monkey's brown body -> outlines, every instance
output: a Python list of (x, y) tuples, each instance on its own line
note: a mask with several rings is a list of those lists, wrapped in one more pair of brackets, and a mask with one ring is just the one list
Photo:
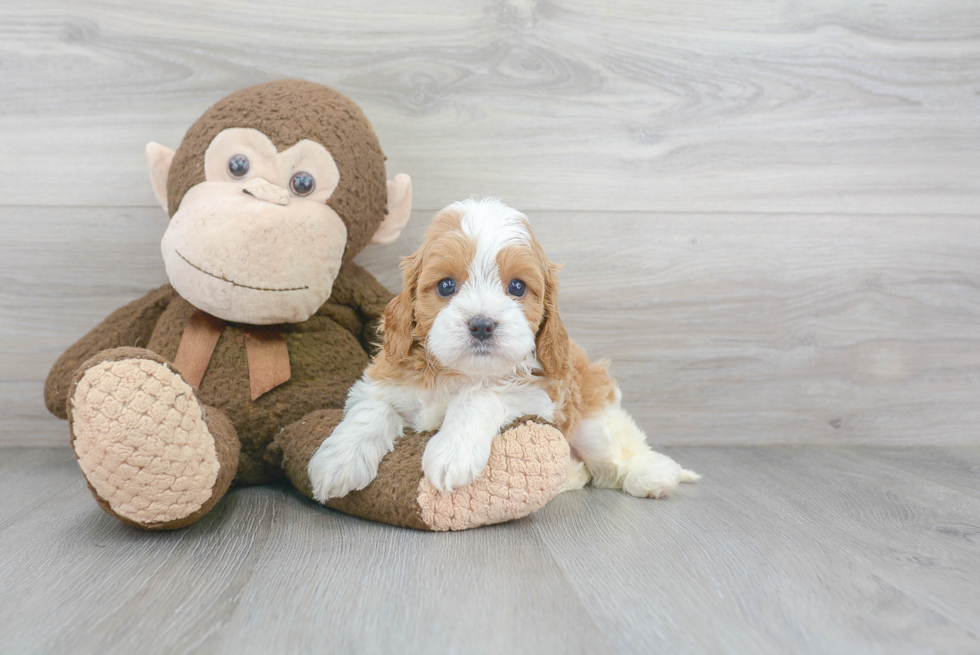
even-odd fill
[[(335, 281), (333, 297), (314, 316), (302, 323), (284, 325), (292, 375), (290, 380), (251, 401), (244, 326), (228, 322), (223, 329), (206, 372), (197, 390), (198, 397), (205, 405), (219, 409), (229, 417), (242, 445), (235, 482), (242, 484), (266, 483), (282, 477), (281, 469), (266, 450), (280, 430), (314, 410), (326, 408), (343, 409), (347, 392), (368, 363), (369, 340), (390, 293), (364, 270), (350, 264)], [(148, 294), (122, 310), (127, 316), (112, 316), (113, 325), (132, 321), (148, 350), (170, 362), (174, 361), (187, 320), (197, 310), (167, 285)], [(108, 340), (100, 343), (98, 350), (93, 350), (94, 343), (77, 346), (65, 353), (53, 369), (46, 394), (47, 405), (53, 413), (65, 417), (66, 393), (77, 366), (102, 350), (128, 345), (138, 340), (127, 343)], [(155, 322), (148, 306), (160, 312)]]
[[(369, 274), (351, 264), (337, 277), (331, 299), (311, 318), (301, 323), (284, 325), (292, 375), (289, 381), (270, 390), (254, 401), (250, 397), (248, 364), (245, 348), (245, 329), (238, 324), (228, 324), (222, 331), (206, 374), (197, 391), (204, 404), (219, 408), (229, 416), (242, 444), (236, 481), (243, 484), (265, 483), (282, 476), (280, 469), (266, 452), (276, 433), (315, 410), (326, 408), (343, 409), (346, 393), (365, 367), (372, 328), (376, 330), (378, 313), (389, 299), (389, 292)], [(170, 361), (174, 359), (187, 320), (196, 309), (177, 295), (158, 320), (147, 347)]]
[[(169, 207), (174, 223), (180, 218), (204, 237), (220, 228), (240, 237), (235, 221), (270, 221), (246, 246), (273, 247), (254, 265), (237, 248), (212, 261), (188, 261), (187, 228), (174, 238), (176, 258), (167, 263), (172, 282), (116, 311), (62, 355), (53, 367), (45, 387), (45, 402), (53, 414), (70, 420), (74, 449), (95, 497), (104, 510), (128, 523), (150, 529), (171, 529), (190, 524), (208, 512), (233, 483), (260, 484), (287, 477), (303, 494), (311, 496), (307, 468), (310, 458), (342, 418), (347, 393), (369, 362), (381, 317), (392, 294), (351, 259), (370, 240), (394, 239), (407, 219), (406, 203), (385, 202), (383, 156), (368, 122), (350, 100), (323, 86), (287, 80), (238, 91), (212, 107), (188, 132), (180, 148), (154, 176), (158, 198)], [(557, 429), (524, 420), (499, 437), (484, 480), (449, 495), (437, 495), (421, 474), (421, 453), (428, 435), (409, 435), (387, 456), (371, 486), (329, 503), (333, 507), (368, 518), (420, 529), (458, 529), (525, 516), (542, 504), (527, 502), (529, 484), (550, 498), (561, 488), (567, 468), (568, 448)], [(290, 379), (256, 396), (250, 382), (248, 335), (256, 326), (230, 319), (224, 322), (203, 376), (190, 384), (173, 363), (197, 308), (186, 299), (208, 284), (215, 288), (199, 297), (220, 307), (227, 294), (238, 293), (234, 312), (266, 311), (290, 292), (288, 275), (301, 275), (323, 262), (294, 262), (282, 248), (296, 228), (295, 243), (340, 233), (346, 240), (334, 265), (321, 271), (327, 278), (326, 296), (314, 313), (274, 328), (284, 331)], [(255, 148), (271, 149), (266, 158), (282, 158), (298, 147), (306, 149), (298, 159), (303, 167), (319, 156), (320, 170), (340, 172), (323, 205), (303, 203), (302, 194), (289, 198), (282, 180), (259, 179), (244, 185), (216, 178), (213, 165), (204, 161), (209, 144), (245, 135), (229, 152), (251, 152), (257, 171), (263, 164)], [(230, 223), (210, 206), (196, 215), (187, 200), (196, 188), (195, 203), (203, 196), (249, 203)], [(294, 215), (308, 221), (333, 221), (332, 232), (291, 225)], [(268, 270), (272, 283), (250, 284), (256, 273)], [(210, 250), (229, 250), (219, 238)], [(297, 313), (303, 305), (287, 305), (282, 311)], [(268, 165), (264, 173), (271, 178), (277, 171)], [(250, 285), (234, 280), (247, 275)]]

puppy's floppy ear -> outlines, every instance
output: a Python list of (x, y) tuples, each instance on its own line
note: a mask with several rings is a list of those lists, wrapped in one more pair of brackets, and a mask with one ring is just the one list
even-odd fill
[(414, 341), (414, 299), (419, 273), (421, 267), (419, 254), (415, 253), (403, 259), (402, 265), (403, 277), (403, 287), (400, 293), (389, 302), (385, 310), (383, 326), (384, 337), (383, 346), (386, 358), (391, 362), (396, 364), (402, 361), (408, 354)]
[(569, 338), (558, 311), (557, 299), (558, 293), (558, 279), (557, 274), (561, 267), (548, 263), (547, 268), (547, 276), (544, 295), (544, 316), (536, 337), (536, 348), (538, 357), (548, 378), (561, 379), (567, 374), (569, 366)]

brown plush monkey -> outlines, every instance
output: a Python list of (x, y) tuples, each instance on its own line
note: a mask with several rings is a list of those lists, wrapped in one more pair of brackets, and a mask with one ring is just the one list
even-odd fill
[[(212, 106), (188, 131), (176, 153), (153, 142), (147, 146), (155, 195), (172, 217), (161, 247), (170, 283), (114, 312), (61, 356), (51, 370), (44, 389), (48, 410), (69, 421), (74, 450), (96, 500), (106, 512), (129, 524), (150, 529), (176, 529), (198, 520), (220, 500), (231, 484), (261, 484), (287, 476), (301, 492), (310, 497), (307, 466), (311, 456), (342, 418), (346, 393), (365, 368), (390, 292), (351, 260), (368, 243), (389, 243), (398, 237), (410, 214), (411, 182), (405, 174), (386, 182), (383, 154), (369, 122), (356, 104), (332, 89), (302, 81), (278, 81), (237, 91)], [(528, 418), (498, 437), (484, 478), (449, 495), (436, 492), (422, 476), (420, 461), (427, 435), (407, 435), (386, 458), (374, 483), (329, 504), (343, 511), (398, 525), (430, 530), (459, 529), (525, 516), (555, 495), (566, 477), (569, 448), (556, 429)]]

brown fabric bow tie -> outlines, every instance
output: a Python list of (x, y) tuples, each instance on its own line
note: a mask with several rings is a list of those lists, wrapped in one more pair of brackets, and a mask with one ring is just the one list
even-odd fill
[[(248, 364), (251, 400), (255, 400), (265, 393), (290, 379), (291, 372), (284, 326), (244, 326), (246, 353)], [(201, 310), (197, 310), (188, 320), (182, 335), (174, 363), (188, 383), (195, 387), (200, 386), (219, 338), (227, 323)]]

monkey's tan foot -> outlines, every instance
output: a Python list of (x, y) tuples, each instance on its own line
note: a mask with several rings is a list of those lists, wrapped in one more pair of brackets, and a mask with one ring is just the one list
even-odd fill
[(75, 376), (69, 396), (68, 410), (73, 448), (93, 495), (105, 511), (129, 524), (148, 529), (173, 529), (189, 525), (209, 511), (228, 490), (237, 468), (240, 445), (229, 419), (219, 410), (204, 406), (173, 366), (150, 351), (133, 348), (119, 348), (103, 352), (84, 363)]
[(570, 460), (570, 449), (563, 435), (554, 427), (528, 419), (504, 431), (492, 443), (489, 463), (482, 475), (473, 482), (448, 494), (438, 492), (426, 477), (422, 477), (418, 483), (420, 516), (430, 530), (459, 530), (522, 518), (541, 508), (561, 491), (568, 475)]
[[(425, 446), (434, 433), (407, 433), (397, 441), (395, 450), (385, 456), (373, 482), (363, 489), (326, 501), (328, 506), (353, 515), (394, 525), (432, 531), (460, 530), (522, 518), (539, 509), (558, 494), (567, 478), (570, 460), (569, 447), (559, 430), (536, 419), (525, 418), (506, 429), (493, 442), (488, 466), (477, 480), (448, 494), (438, 492), (423, 475), (421, 462)], [(283, 453), (283, 467), (296, 487), (308, 497), (312, 497), (312, 488), (307, 471), (310, 459), (344, 416), (340, 409), (314, 412), (286, 428), (275, 438)]]

